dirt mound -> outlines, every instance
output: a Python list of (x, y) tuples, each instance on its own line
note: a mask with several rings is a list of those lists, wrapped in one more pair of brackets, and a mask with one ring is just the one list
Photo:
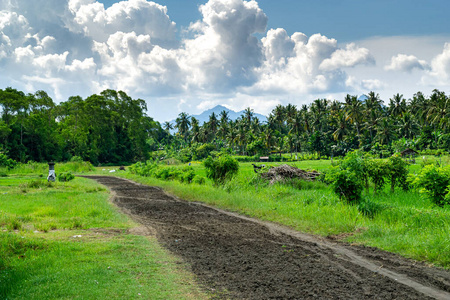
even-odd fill
[(159, 241), (168, 249), (189, 264), (203, 286), (212, 293), (214, 299), (434, 299), (450, 299), (450, 272), (428, 267), (375, 249), (357, 248), (302, 234), (280, 226), (251, 219), (205, 206), (201, 204), (183, 201), (167, 195), (161, 189), (136, 184), (126, 180), (112, 177), (93, 177), (116, 193), (114, 202), (141, 224), (153, 228)]
[(306, 180), (310, 181), (315, 180), (320, 176), (320, 173), (316, 171), (306, 171), (292, 166), (286, 165), (282, 165), (280, 166), (271, 168), (266, 173), (261, 173), (261, 177), (267, 180), (270, 180), (271, 185), (276, 182), (284, 181), (287, 179), (297, 179)]

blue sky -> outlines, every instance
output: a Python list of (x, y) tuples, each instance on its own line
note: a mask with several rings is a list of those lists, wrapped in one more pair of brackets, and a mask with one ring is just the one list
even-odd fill
[[(320, 33), (343, 42), (358, 40), (373, 36), (422, 35), (450, 34), (450, 19), (448, 15), (450, 8), (450, 1), (446, 0), (308, 0), (258, 0), (258, 4), (269, 17), (268, 28), (285, 28), (290, 35), (298, 30), (308, 35)], [(190, 23), (201, 18), (198, 7), (208, 1), (182, 0), (161, 0), (157, 3), (167, 6), (169, 16), (180, 26), (188, 27)], [(101, 1), (107, 7), (119, 1), (109, 0)]]
[[(41, 89), (48, 92), (56, 102), (65, 101), (69, 96), (78, 95), (85, 97), (108, 88), (125, 91), (134, 98), (141, 98), (147, 101), (150, 115), (159, 121), (174, 119), (181, 111), (196, 114), (220, 104), (238, 111), (250, 106), (258, 113), (267, 114), (278, 104), (307, 104), (318, 98), (343, 100), (346, 94), (359, 95), (375, 90), (385, 102), (396, 93), (404, 94), (405, 98), (411, 98), (417, 90), (429, 95), (434, 88), (450, 93), (450, 0), (263, 0), (255, 1), (233, 0), (158, 0), (154, 2), (143, 0), (112, 1), (108, 0), (0, 0), (0, 88), (11, 86), (31, 93)], [(37, 12), (46, 11), (45, 15)]]

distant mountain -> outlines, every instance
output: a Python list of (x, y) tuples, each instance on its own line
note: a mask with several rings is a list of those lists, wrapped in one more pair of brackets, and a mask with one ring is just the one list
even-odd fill
[[(209, 116), (214, 112), (219, 120), (220, 118), (219, 114), (223, 111), (227, 111), (228, 113), (229, 119), (234, 121), (244, 114), (244, 111), (236, 112), (225, 107), (220, 105), (219, 105), (215, 107), (205, 111), (198, 115), (191, 115), (191, 117), (194, 117), (199, 120), (199, 124), (203, 126), (204, 123), (209, 121)], [(256, 113), (254, 113), (254, 117), (257, 117), (261, 123), (266, 122), (267, 122), (267, 117), (263, 115)], [(171, 120), (173, 121), (169, 121), (174, 125), (176, 124), (175, 120)]]

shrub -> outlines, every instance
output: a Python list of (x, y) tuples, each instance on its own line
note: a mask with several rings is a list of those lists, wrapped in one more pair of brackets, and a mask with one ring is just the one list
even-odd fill
[(180, 179), (181, 182), (187, 183), (191, 183), (194, 177), (196, 176), (193, 168), (189, 166), (182, 169), (182, 173), (179, 179)]
[(391, 188), (391, 192), (395, 192), (394, 191), (395, 186), (401, 186), (404, 190), (408, 190), (409, 186), (408, 181), (408, 173), (407, 164), (399, 155), (395, 155), (390, 157), (387, 163), (387, 177), (390, 183)]
[(381, 191), (385, 183), (386, 176), (388, 175), (388, 168), (386, 162), (382, 160), (376, 159), (372, 159), (374, 160), (369, 160), (367, 163), (367, 173), (369, 177), (374, 184), (374, 193)]
[(375, 217), (380, 212), (385, 209), (385, 206), (371, 201), (369, 200), (363, 200), (362, 202), (361, 200), (357, 207), (358, 211), (362, 213), (365, 216), (371, 218)]
[(443, 167), (441, 168), (434, 165), (428, 165), (423, 168), (414, 181), (414, 184), (422, 189), (421, 191), (425, 193), (433, 202), (439, 206), (442, 206), (450, 204), (449, 186), (450, 184), (450, 167)]
[(63, 182), (67, 182), (72, 180), (76, 177), (70, 172), (61, 172), (63, 173), (59, 173), (57, 176), (58, 181)]
[(207, 173), (207, 177), (213, 180), (216, 185), (221, 184), (235, 176), (238, 172), (239, 169), (239, 165), (238, 161), (227, 155), (222, 155), (215, 159), (213, 159), (210, 157), (204, 161), (204, 165)]
[(205, 184), (205, 178), (201, 176), (195, 175), (191, 182), (197, 184), (201, 185)]
[(343, 170), (336, 170), (327, 174), (328, 177), (332, 183), (332, 188), (334, 192), (338, 195), (340, 199), (344, 199), (351, 204), (355, 204), (359, 203), (361, 199), (361, 195), (363, 188), (361, 181), (357, 177), (354, 172), (347, 169)]
[(357, 178), (363, 183), (367, 193), (368, 192), (369, 186), (368, 160), (361, 151), (356, 150), (348, 153), (340, 163), (340, 167), (342, 170), (346, 169), (354, 173)]
[(6, 167), (8, 169), (12, 169), (18, 164), (15, 160), (8, 158), (9, 157), (5, 154), (0, 152), (0, 167)]

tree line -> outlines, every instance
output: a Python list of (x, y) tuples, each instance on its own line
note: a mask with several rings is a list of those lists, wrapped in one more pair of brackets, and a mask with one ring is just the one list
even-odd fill
[(162, 127), (168, 132), (176, 130), (175, 136), (169, 136), (162, 142), (167, 149), (184, 149), (201, 144), (212, 144), (217, 150), (227, 147), (242, 155), (251, 155), (277, 153), (312, 152), (317, 153), (321, 156), (342, 156), (351, 150), (358, 149), (380, 153), (391, 153), (395, 150), (409, 148), (418, 150), (431, 149), (450, 149), (450, 131), (449, 127), (450, 105), (449, 96), (438, 90), (434, 90), (428, 98), (421, 92), (415, 93), (412, 99), (406, 99), (402, 94), (396, 94), (385, 103), (378, 94), (372, 91), (362, 100), (352, 95), (347, 95), (343, 101), (322, 99), (316, 99), (311, 104), (298, 107), (292, 104), (276, 106), (269, 115), (267, 122), (262, 123), (255, 117), (252, 108), (247, 108), (238, 120), (232, 121), (229, 117), (227, 111), (223, 111), (218, 115), (211, 113), (208, 121), (201, 125), (197, 119), (183, 112), (178, 117), (174, 123), (165, 122)]
[(58, 161), (67, 161), (73, 159), (81, 159), (92, 162), (93, 164), (104, 163), (118, 164), (124, 162), (132, 162), (148, 159), (149, 152), (156, 149), (158, 140), (162, 140), (167, 133), (161, 128), (160, 124), (145, 114), (147, 109), (145, 100), (132, 98), (122, 91), (106, 90), (98, 94), (91, 95), (85, 99), (79, 96), (74, 96), (57, 105), (46, 92), (42, 91), (27, 94), (9, 87), (4, 90), (0, 89), (0, 152), (19, 162), (35, 161), (39, 162)]
[(186, 155), (187, 159), (206, 157), (210, 151), (225, 149), (232, 153), (250, 156), (302, 152), (316, 153), (320, 156), (342, 156), (354, 149), (388, 154), (408, 147), (418, 150), (433, 149), (450, 149), (449, 98), (443, 91), (433, 90), (429, 97), (418, 91), (410, 100), (398, 93), (385, 102), (372, 90), (363, 100), (348, 94), (342, 101), (322, 99), (317, 99), (308, 105), (297, 106), (292, 104), (276, 106), (269, 115), (267, 122), (260, 122), (251, 108), (247, 108), (238, 120), (231, 120), (226, 110), (217, 115), (212, 113), (203, 125), (198, 120), (184, 112), (180, 113), (174, 123), (165, 122), (162, 126), (146, 114), (147, 108), (144, 100), (132, 98), (122, 91), (107, 90), (84, 99), (76, 95), (57, 105), (43, 90), (30, 95), (12, 88), (0, 89), (0, 152), (17, 161), (67, 161), (75, 157), (97, 164), (109, 163), (114, 164), (147, 160), (151, 151), (164, 149), (166, 156)]

